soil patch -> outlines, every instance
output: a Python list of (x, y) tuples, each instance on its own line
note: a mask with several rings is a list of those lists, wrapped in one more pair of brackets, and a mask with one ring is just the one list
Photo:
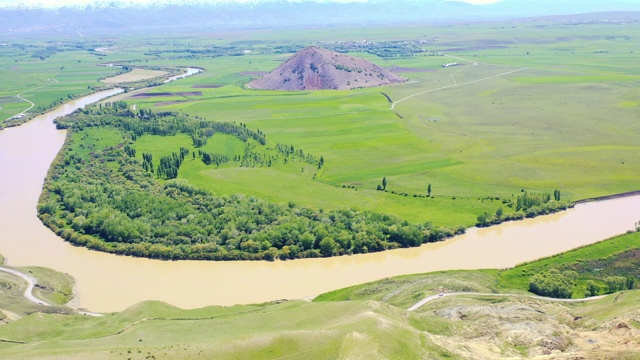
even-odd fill
[(237, 73), (239, 75), (250, 76), (254, 76), (265, 75), (269, 73), (270, 72), (260, 71), (246, 71)]
[(430, 72), (434, 72), (435, 70), (434, 69), (418, 68), (395, 67), (394, 67), (387, 69), (390, 71), (396, 73), (415, 73)]
[(169, 74), (165, 71), (151, 70), (135, 68), (130, 72), (112, 77), (102, 80), (102, 82), (109, 84), (116, 84), (120, 83), (141, 81), (159, 77)]
[(463, 51), (484, 50), (493, 49), (499, 49), (508, 48), (507, 46), (497, 45), (477, 45), (479, 46), (462, 47), (454, 48), (442, 49), (439, 51), (446, 51), (450, 52)]
[(159, 102), (155, 104), (154, 103), (154, 107), (159, 107), (171, 105), (187, 103), (188, 102), (193, 102), (190, 100), (177, 100), (179, 101), (175, 101)]
[(4, 97), (0, 97), (0, 104), (5, 104), (16, 103), (23, 102), (14, 96), (2, 96)]
[(222, 84), (196, 84), (191, 87), (193, 88), (208, 88), (206, 89), (215, 88), (219, 88), (223, 86)]
[(198, 92), (181, 92), (171, 93), (167, 92), (151, 93), (144, 93), (138, 94), (131, 96), (134, 98), (149, 98), (156, 97), (177, 96), (202, 96), (202, 92), (196, 91)]

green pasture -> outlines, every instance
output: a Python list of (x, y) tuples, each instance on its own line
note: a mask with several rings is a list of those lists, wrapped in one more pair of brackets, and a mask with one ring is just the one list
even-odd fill
[[(587, 39), (572, 28), (553, 26), (545, 32), (525, 26), (507, 29), (474, 27), (426, 28), (430, 31), (445, 30), (440, 41), (423, 47), (431, 52), (405, 59), (381, 59), (371, 54), (355, 53), (381, 65), (408, 68), (402, 75), (410, 79), (408, 83), (349, 91), (281, 92), (249, 89), (243, 86), (252, 78), (246, 71), (267, 71), (276, 67), (287, 55), (252, 53), (241, 57), (204, 59), (188, 63), (207, 69), (204, 73), (157, 88), (152, 92), (173, 92), (202, 91), (202, 96), (173, 96), (130, 100), (140, 106), (158, 111), (173, 110), (213, 120), (241, 122), (266, 133), (270, 144), (281, 143), (294, 145), (326, 160), (326, 167), (320, 172), (300, 167), (260, 169), (223, 168), (211, 169), (187, 162), (181, 170), (180, 177), (220, 194), (239, 192), (283, 202), (290, 200), (318, 207), (353, 206), (394, 213), (415, 221), (431, 221), (444, 224), (472, 224), (481, 211), (493, 212), (500, 204), (482, 202), (485, 197), (510, 198), (521, 191), (549, 192), (559, 188), (565, 200), (576, 200), (638, 189), (637, 171), (640, 167), (640, 152), (634, 135), (640, 126), (635, 120), (640, 113), (637, 101), (638, 91), (632, 84), (640, 79), (634, 61), (633, 42), (607, 39), (613, 33), (626, 33), (624, 29), (593, 26), (594, 35)], [(388, 179), (388, 190), (410, 194), (406, 197), (374, 191), (384, 176)], [(434, 199), (413, 198), (413, 194), (424, 195), (428, 184), (432, 184)], [(428, 56), (446, 49), (455, 49), (445, 53), (465, 60), (441, 56)], [(442, 69), (441, 64), (455, 61), (463, 65)], [(393, 110), (381, 91), (397, 102)], [(595, 53), (605, 45), (609, 45), (609, 53)], [(393, 30), (389, 38), (408, 32)], [(482, 49), (487, 43), (502, 47)], [(202, 88), (197, 85), (216, 85), (216, 88)], [(569, 54), (558, 47), (574, 49)], [(359, 188), (343, 190), (342, 185)], [(411, 69), (430, 70), (422, 73)]]
[(434, 350), (425, 349), (418, 330), (408, 325), (403, 311), (394, 307), (367, 301), (344, 303), (311, 303), (300, 301), (285, 302), (183, 310), (158, 302), (148, 302), (137, 304), (122, 312), (95, 318), (81, 316), (34, 313), (0, 327), (0, 335), (5, 341), (0, 343), (0, 350), (6, 356), (17, 358), (28, 356), (69, 359), (74, 358), (110, 359), (115, 358), (145, 359), (152, 358), (192, 359), (197, 358), (240, 358), (271, 359), (279, 357), (329, 358), (350, 357), (366, 354), (378, 359), (383, 355), (408, 359), (418, 359)]
[[(147, 91), (175, 93), (201, 91), (202, 95), (131, 98), (129, 103), (156, 111), (178, 111), (210, 120), (240, 122), (267, 134), (268, 143), (261, 151), (270, 152), (277, 143), (292, 145), (325, 160), (325, 169), (298, 162), (246, 169), (230, 163), (217, 168), (186, 157), (178, 177), (217, 194), (243, 193), (277, 202), (289, 202), (327, 209), (353, 207), (394, 214), (413, 222), (431, 221), (438, 225), (473, 225), (479, 213), (492, 212), (523, 189), (534, 192), (561, 190), (563, 199), (576, 200), (639, 189), (640, 151), (638, 142), (640, 107), (637, 24), (615, 25), (608, 24), (572, 25), (526, 22), (515, 24), (498, 23), (339, 29), (328, 28), (301, 32), (258, 31), (185, 36), (116, 38), (107, 43), (96, 40), (96, 45), (114, 47), (114, 52), (98, 57), (85, 50), (56, 53), (43, 60), (32, 57), (33, 48), (0, 47), (0, 120), (29, 107), (14, 96), (30, 89), (24, 96), (40, 105), (86, 91), (102, 77), (112, 76), (117, 69), (98, 67), (96, 63), (126, 61), (131, 65), (199, 66), (206, 72)], [(9, 274), (0, 273), (0, 320), (8, 322), (0, 327), (0, 353), (7, 358), (247, 358), (456, 358), (424, 334), (450, 335), (456, 326), (428, 314), (434, 310), (428, 306), (411, 315), (403, 310), (427, 296), (444, 291), (466, 291), (526, 294), (529, 276), (538, 272), (606, 259), (640, 246), (640, 234), (634, 233), (506, 270), (454, 271), (396, 277), (327, 293), (310, 303), (300, 301), (182, 310), (162, 303), (144, 302), (119, 313), (98, 318), (47, 313), (68, 311), (60, 308), (48, 309), (25, 302), (21, 295), (25, 285)], [(410, 82), (377, 88), (342, 91), (290, 92), (251, 90), (244, 85), (254, 77), (246, 72), (272, 70), (289, 55), (271, 53), (275, 44), (320, 45), (321, 41), (360, 41), (366, 37), (369, 41), (434, 39), (418, 57), (382, 59), (360, 51), (353, 53), (381, 65), (430, 70), (403, 72)], [(638, 291), (628, 292), (585, 304), (568, 305), (573, 315), (605, 322), (637, 310)], [(142, 152), (152, 153), (155, 161), (184, 147), (197, 152), (187, 135), (167, 137), (144, 135), (133, 144), (140, 159)], [(101, 129), (89, 129), (73, 136), (72, 151), (85, 153), (120, 142), (120, 134)], [(59, 304), (68, 300), (72, 281), (43, 269), (27, 268), (46, 285), (40, 295)], [(245, 55), (192, 58), (171, 58), (166, 51), (189, 46), (235, 46), (253, 50)], [(244, 144), (232, 136), (215, 134), (201, 150), (232, 155), (243, 153)], [(592, 274), (581, 272), (573, 296), (583, 296), (586, 280), (603, 281)], [(374, 190), (385, 176), (388, 192)], [(432, 198), (412, 197), (426, 194), (427, 185), (432, 184)], [(24, 41), (44, 46), (41, 38), (30, 38)], [(460, 62), (461, 66), (442, 68), (441, 63)], [(397, 102), (393, 110), (382, 91)], [(37, 90), (54, 78), (60, 82)], [(160, 55), (146, 54), (151, 47)], [(459, 58), (432, 56), (441, 53)]]
[[(118, 69), (95, 66), (106, 61), (134, 66), (193, 66), (205, 69), (203, 73), (150, 89), (145, 92), (174, 94), (167, 96), (129, 98), (130, 103), (157, 111), (177, 111), (211, 120), (241, 123), (266, 133), (270, 148), (278, 143), (292, 145), (325, 160), (325, 168), (320, 171), (307, 164), (279, 164), (270, 168), (208, 167), (198, 161), (186, 161), (178, 176), (218, 194), (243, 193), (279, 202), (291, 201), (320, 208), (358, 207), (396, 214), (412, 221), (430, 221), (444, 225), (473, 224), (478, 213), (496, 211), (502, 199), (510, 199), (523, 190), (547, 193), (559, 188), (564, 200), (578, 200), (639, 189), (640, 150), (637, 141), (640, 90), (634, 85), (640, 78), (637, 43), (633, 35), (638, 25), (586, 24), (571, 26), (546, 20), (537, 22), (505, 23), (464, 23), (453, 26), (417, 25), (339, 29), (317, 29), (301, 33), (277, 31), (224, 32), (210, 36), (195, 35), (135, 36), (93, 41), (87, 48), (107, 47), (111, 51), (97, 56), (89, 50), (61, 51), (41, 60), (31, 55), (46, 43), (40, 38), (29, 39), (36, 48), (11, 46), (0, 49), (0, 72), (6, 80), (0, 87), (0, 99), (10, 99), (19, 92), (45, 85), (54, 78), (61, 82), (29, 92), (23, 96), (39, 105), (87, 91), (86, 87), (114, 74)], [(281, 46), (294, 49), (309, 45), (322, 46), (366, 39), (370, 41), (421, 41), (424, 52), (405, 57), (381, 58), (354, 45), (350, 52), (387, 68), (400, 67), (407, 83), (349, 91), (290, 92), (254, 90), (245, 86), (260, 72), (270, 71), (292, 54), (273, 51)], [(135, 146), (158, 157), (184, 146), (194, 150), (187, 139), (143, 137)], [(212, 138), (210, 152), (240, 153), (242, 147)], [(191, 55), (189, 49), (234, 52), (240, 56)], [(14, 115), (27, 103), (0, 104), (0, 114)], [(385, 176), (388, 183), (388, 193), (374, 190)], [(433, 199), (412, 196), (423, 196), (431, 183)], [(442, 68), (443, 63), (459, 62), (460, 66)], [(396, 102), (393, 109), (382, 91)]]
[(39, 286), (34, 289), (35, 296), (46, 300), (54, 304), (63, 305), (69, 302), (74, 297), (73, 290), (74, 280), (70, 275), (57, 272), (48, 268), (38, 267), (25, 267), (18, 270), (27, 273), (37, 279)]
[[(463, 224), (469, 226), (474, 224), (475, 214), (487, 211), (492, 213), (500, 206), (500, 202), (496, 201), (461, 198), (453, 201), (449, 198), (434, 196), (430, 198), (400, 195), (375, 190), (375, 183), (370, 188), (352, 185), (344, 188), (314, 179), (320, 172), (316, 166), (303, 162), (278, 163), (270, 167), (240, 167), (237, 163), (225, 164), (218, 168), (214, 165), (206, 165), (198, 158), (187, 156), (180, 169), (178, 178), (187, 180), (196, 185), (219, 195), (226, 195), (241, 193), (281, 203), (292, 201), (298, 204), (326, 209), (349, 208), (354, 207), (394, 214), (413, 222), (425, 222), (430, 221), (437, 225), (452, 226)], [(216, 134), (200, 149), (193, 148), (190, 137), (183, 134), (169, 137), (149, 135), (143, 136), (133, 145), (137, 152), (137, 158), (141, 158), (143, 153), (151, 153), (156, 163), (161, 156), (166, 156), (184, 147), (196, 152), (200, 150), (212, 153), (221, 153), (231, 156), (243, 154), (244, 144), (233, 136)], [(85, 140), (106, 140), (109, 136), (102, 131), (95, 130), (89, 133), (100, 133), (104, 136)], [(419, 195), (426, 195), (426, 186), (420, 190)], [(269, 146), (265, 146), (264, 152), (271, 153)], [(389, 185), (393, 179), (388, 178)]]
[(60, 52), (50, 56), (43, 60), (30, 56), (40, 48), (36, 44), (33, 48), (28, 48), (24, 51), (13, 47), (7, 47), (0, 49), (0, 76), (3, 80), (0, 86), (0, 99), (14, 99), (10, 106), (4, 106), (0, 103), (0, 120), (4, 120), (29, 108), (30, 104), (17, 99), (16, 95), (23, 93), (22, 97), (35, 103), (35, 107), (28, 112), (36, 112), (38, 107), (47, 107), (54, 102), (62, 100), (67, 101), (72, 97), (91, 93), (90, 86), (100, 85), (98, 78), (112, 75), (116, 69), (96, 66), (103, 60), (82, 50)]
[(8, 118), (10, 118), (20, 113), (30, 105), (15, 97), (5, 96), (0, 97), (0, 119), (3, 121)]

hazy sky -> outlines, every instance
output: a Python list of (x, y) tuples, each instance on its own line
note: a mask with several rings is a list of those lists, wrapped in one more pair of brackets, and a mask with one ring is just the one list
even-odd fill
[[(107, 3), (138, 4), (163, 3), (174, 3), (181, 2), (181, 0), (110, 0), (106, 1), (90, 0), (0, 0), (0, 7), (14, 6), (18, 5), (39, 6), (51, 8), (56, 8), (68, 5), (87, 5), (99, 2)], [(266, 0), (186, 0), (186, 2), (207, 3), (226, 3), (230, 2), (243, 3), (250, 3)], [(499, 2), (503, 0), (444, 0), (447, 1), (458, 1), (473, 4), (487, 4)], [(329, 2), (367, 2), (367, 0), (288, 0), (290, 1), (301, 2), (306, 1)]]

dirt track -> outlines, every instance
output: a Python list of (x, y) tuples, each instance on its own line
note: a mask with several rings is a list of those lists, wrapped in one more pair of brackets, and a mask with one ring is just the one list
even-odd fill
[(532, 295), (508, 294), (481, 293), (471, 292), (455, 292), (453, 293), (446, 293), (433, 295), (425, 298), (420, 301), (407, 309), (409, 311), (413, 311), (419, 308), (429, 302), (439, 298), (443, 298), (449, 296), (470, 295), (487, 296), (510, 297), (523, 297), (542, 300), (548, 301), (563, 302), (578, 302), (591, 301), (601, 299), (607, 295), (596, 296), (587, 298), (579, 299), (565, 299), (544, 297)]
[(36, 298), (33, 294), (33, 288), (35, 287), (36, 283), (35, 279), (26, 274), (14, 269), (9, 268), (0, 266), (0, 271), (12, 274), (21, 278), (25, 280), (28, 284), (27, 288), (24, 293), (24, 297), (31, 302), (39, 305), (46, 306), (52, 306), (52, 304), (40, 299)]

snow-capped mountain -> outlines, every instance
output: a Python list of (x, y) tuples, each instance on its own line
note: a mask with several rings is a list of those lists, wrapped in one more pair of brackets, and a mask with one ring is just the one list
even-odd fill
[(444, 0), (135, 0), (109, 0), (105, 1), (83, 0), (56, 1), (48, 0), (0, 0), (0, 32), (15, 32), (34, 31), (59, 32), (74, 31), (79, 28), (97, 32), (112, 32), (162, 29), (166, 31), (181, 29), (193, 29), (258, 28), (409, 23), (485, 20), (575, 14), (610, 11), (640, 11), (640, 2), (627, 0), (505, 0), (489, 5), (474, 5), (460, 1)]

